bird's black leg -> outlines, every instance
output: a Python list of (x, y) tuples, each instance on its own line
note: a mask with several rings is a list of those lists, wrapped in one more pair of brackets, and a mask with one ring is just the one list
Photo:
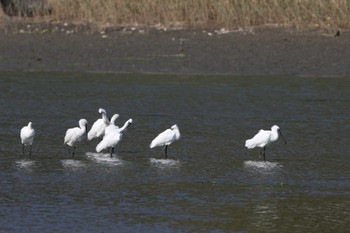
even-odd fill
[(167, 153), (168, 146), (167, 144), (164, 148), (165, 159), (167, 159), (168, 158)]
[(262, 153), (263, 149), (262, 147), (259, 151), (259, 159), (263, 158), (262, 157)]
[(72, 154), (73, 160), (74, 158), (76, 147), (74, 145)]
[(30, 145), (30, 152), (29, 156), (30, 154), (30, 158), (31, 160), (32, 150), (32, 145)]
[(114, 157), (112, 156), (114, 152), (114, 147), (112, 147), (110, 154), (110, 158)]
[(263, 149), (263, 158), (265, 162), (266, 160), (265, 156), (266, 152), (266, 145)]
[(22, 144), (22, 155), (24, 155), (24, 144)]

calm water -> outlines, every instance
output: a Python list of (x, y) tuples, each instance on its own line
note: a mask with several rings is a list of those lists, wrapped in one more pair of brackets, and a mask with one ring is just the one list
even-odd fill
[[(350, 221), (350, 82), (349, 78), (234, 77), (75, 74), (62, 73), (0, 73), (0, 231), (5, 232), (341, 232), (349, 231)], [(117, 150), (117, 158), (110, 159), (107, 154), (97, 154), (93, 151), (98, 141), (83, 142), (77, 149), (76, 159), (72, 160), (63, 144), (63, 139), (66, 129), (77, 126), (79, 118), (86, 118), (90, 125), (100, 116), (97, 111), (101, 107), (105, 108), (110, 117), (115, 112), (121, 114), (116, 124), (121, 125), (131, 117), (134, 121)], [(244, 142), (262, 128), (268, 129), (275, 124), (279, 125), (287, 141), (287, 146), (280, 140), (267, 148), (267, 163), (259, 161), (257, 150), (244, 149)], [(163, 160), (161, 148), (149, 150), (148, 146), (155, 136), (175, 123), (179, 125), (183, 138), (169, 147), (169, 160)], [(18, 131), (30, 121), (34, 124), (36, 134), (32, 160), (22, 155)]]

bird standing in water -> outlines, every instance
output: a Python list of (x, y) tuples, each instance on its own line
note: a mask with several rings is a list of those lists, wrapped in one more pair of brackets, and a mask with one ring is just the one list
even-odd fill
[(167, 158), (167, 150), (169, 145), (178, 140), (182, 137), (181, 136), (178, 126), (175, 124), (169, 129), (168, 129), (161, 133), (151, 142), (150, 147), (151, 149), (155, 147), (164, 146), (164, 150), (165, 158)]
[(284, 142), (287, 144), (286, 140), (283, 137), (280, 128), (276, 125), (275, 125), (271, 127), (271, 130), (259, 130), (259, 131), (253, 138), (246, 140), (245, 145), (248, 149), (252, 149), (256, 147), (260, 147), (261, 148), (259, 152), (259, 157), (263, 156), (263, 160), (266, 161), (266, 156), (265, 158), (266, 151), (266, 147), (273, 142), (277, 141), (280, 135)]
[(106, 134), (102, 141), (98, 144), (96, 148), (96, 152), (98, 153), (105, 149), (112, 148), (110, 154), (111, 159), (113, 156), (114, 151), (115, 147), (122, 139), (127, 129), (133, 121), (131, 120), (133, 119), (130, 119), (126, 121), (123, 127), (119, 128), (112, 129), (108, 134)]
[(20, 132), (20, 135), (22, 147), (22, 153), (24, 156), (24, 148), (25, 146), (29, 146), (30, 148), (30, 157), (31, 159), (32, 149), (32, 145), (34, 140), (35, 132), (34, 128), (32, 126), (32, 122), (29, 122), (28, 125), (23, 127)]
[(86, 119), (80, 119), (79, 122), (79, 127), (77, 127), (71, 128), (67, 130), (64, 139), (64, 144), (68, 146), (68, 151), (70, 154), (70, 150), (69, 147), (73, 147), (72, 157), (74, 158), (75, 151), (76, 149), (76, 145), (86, 138), (87, 129), (87, 125), (88, 123)]

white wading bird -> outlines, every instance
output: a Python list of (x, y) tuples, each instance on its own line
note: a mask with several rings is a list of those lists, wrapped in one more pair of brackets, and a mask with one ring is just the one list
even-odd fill
[(151, 142), (150, 147), (151, 148), (162, 146), (165, 146), (164, 149), (165, 158), (167, 158), (167, 151), (168, 145), (169, 145), (175, 141), (180, 139), (181, 136), (179, 130), (178, 126), (175, 124), (169, 129), (168, 129), (161, 133)]
[(32, 150), (32, 146), (35, 134), (35, 131), (33, 127), (32, 126), (32, 122), (29, 122), (28, 125), (23, 127), (20, 132), (20, 135), (22, 147), (22, 153), (24, 156), (24, 147), (29, 145), (30, 149), (30, 157), (31, 159)]
[(278, 139), (280, 135), (284, 142), (287, 144), (286, 140), (283, 137), (279, 127), (275, 125), (271, 127), (271, 130), (259, 130), (259, 131), (253, 138), (246, 140), (245, 145), (248, 149), (252, 149), (256, 147), (260, 147), (259, 155), (260, 159), (262, 154), (264, 161), (265, 161), (266, 146), (273, 142), (274, 142)]
[(105, 132), (104, 134), (106, 135), (113, 131), (113, 130), (118, 129), (119, 129), (119, 127), (115, 125), (115, 122), (116, 120), (119, 116), (119, 114), (114, 114), (111, 119), (110, 122), (110, 124), (105, 128)]
[[(72, 157), (74, 158), (75, 151), (76, 149), (76, 145), (82, 141), (85, 138), (87, 130), (87, 125), (88, 123), (86, 119), (80, 119), (79, 122), (79, 127), (71, 128), (67, 130), (65, 136), (64, 140), (64, 144), (71, 147), (73, 147)], [(70, 155), (70, 150), (68, 146), (68, 150), (68, 151)]]
[(116, 129), (113, 130), (106, 135), (105, 136), (101, 142), (97, 145), (96, 150), (98, 153), (105, 149), (112, 148), (110, 155), (111, 159), (113, 154), (115, 146), (122, 140), (124, 134), (127, 130), (127, 129), (132, 122), (132, 119), (128, 119), (130, 120), (126, 121), (123, 127)]
[(87, 135), (89, 141), (95, 138), (101, 138), (103, 137), (105, 132), (105, 128), (108, 126), (110, 122), (104, 109), (100, 108), (99, 111), (102, 115), (103, 116), (99, 119), (95, 121)]

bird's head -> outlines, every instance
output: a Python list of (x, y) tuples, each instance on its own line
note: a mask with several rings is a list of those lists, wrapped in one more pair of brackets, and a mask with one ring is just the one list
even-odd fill
[(276, 132), (280, 135), (282, 139), (285, 143), (286, 145), (287, 143), (287, 142), (284, 138), (280, 129), (279, 126), (275, 125), (271, 127), (271, 131), (275, 131)]
[(80, 127), (84, 127), (85, 126), (86, 127), (88, 123), (86, 119), (80, 119), (79, 121), (79, 125)]
[(278, 131), (280, 129), (279, 126), (275, 125), (271, 127), (271, 131)]
[(99, 108), (99, 113), (101, 113), (102, 115), (102, 113), (106, 114), (106, 113), (105, 109), (101, 108)]

